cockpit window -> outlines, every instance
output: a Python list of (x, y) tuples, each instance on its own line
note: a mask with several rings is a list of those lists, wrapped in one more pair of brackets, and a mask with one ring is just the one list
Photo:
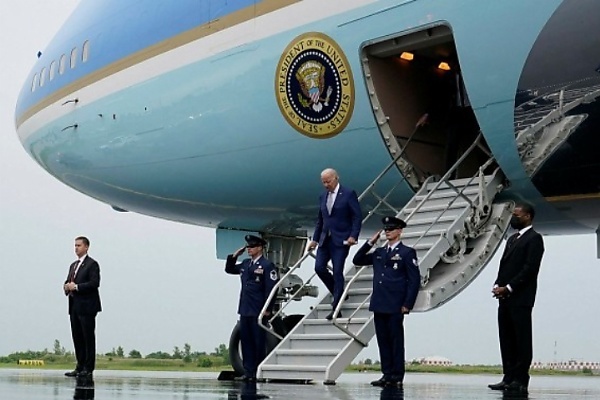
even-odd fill
[(51, 65), (50, 63), (49, 74), (49, 80), (51, 81), (55, 78), (56, 70), (56, 61), (52, 61)]
[(32, 83), (31, 91), (34, 92), (36, 88), (38, 80), (38, 76), (37, 73), (36, 73), (33, 78)]
[(77, 48), (73, 48), (71, 52), (70, 61), (70, 68), (72, 69), (76, 67), (77, 59)]
[(46, 69), (45, 67), (41, 69), (40, 76), (40, 87), (44, 86), (45, 82), (46, 74)]
[(59, 66), (59, 74), (64, 74), (66, 67), (66, 56), (67, 55), (63, 54), (60, 59)]
[(88, 60), (89, 54), (89, 41), (85, 41), (83, 45), (82, 52), (82, 62), (84, 63)]

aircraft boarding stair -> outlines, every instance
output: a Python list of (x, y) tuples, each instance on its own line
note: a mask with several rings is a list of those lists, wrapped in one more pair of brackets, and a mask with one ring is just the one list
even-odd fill
[[(512, 210), (512, 204), (492, 204), (492, 200), (502, 188), (502, 174), (497, 170), (488, 176), (482, 173), (491, 163), (491, 159), (472, 179), (448, 180), (449, 172), (439, 180), (429, 178), (414, 197), (397, 215), (409, 223), (403, 232), (403, 243), (415, 248), (418, 254), (422, 285), (415, 307), (415, 311), (425, 311), (439, 306), (461, 291), (481, 270), (496, 250), (507, 228)], [(326, 295), (292, 330), (267, 357), (259, 367), (258, 377), (266, 380), (321, 381), (331, 385), (375, 335), (372, 313), (368, 310), (373, 278), (371, 266), (358, 268), (351, 266), (345, 270), (346, 289), (337, 309), (342, 315), (330, 322), (324, 318), (331, 312), (331, 295)], [(380, 198), (380, 203), (385, 203), (385, 198)]]

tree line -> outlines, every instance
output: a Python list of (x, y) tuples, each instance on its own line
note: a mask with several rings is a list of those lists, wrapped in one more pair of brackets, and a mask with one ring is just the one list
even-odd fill
[[(171, 353), (160, 351), (153, 352), (144, 356), (139, 350), (132, 349), (126, 353), (125, 349), (121, 346), (114, 348), (109, 352), (104, 354), (109, 360), (116, 359), (139, 359), (180, 360), (186, 363), (196, 362), (199, 367), (208, 367), (230, 365), (229, 356), (229, 350), (226, 344), (221, 344), (210, 353), (197, 351), (192, 351), (191, 344), (185, 343), (182, 348), (176, 345)], [(0, 363), (16, 363), (20, 360), (43, 360), (47, 362), (57, 362), (74, 358), (74, 353), (65, 349), (61, 344), (59, 340), (55, 340), (54, 345), (52, 350), (45, 349), (41, 351), (34, 351), (30, 350), (12, 353), (6, 356), (0, 356)]]

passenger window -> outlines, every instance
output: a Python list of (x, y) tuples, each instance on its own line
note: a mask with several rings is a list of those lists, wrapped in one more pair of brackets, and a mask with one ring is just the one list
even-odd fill
[(46, 70), (45, 66), (44, 68), (42, 68), (40, 75), (40, 87), (44, 86), (45, 82)]
[(59, 74), (64, 74), (66, 67), (66, 56), (67, 55), (63, 54), (60, 59), (59, 66)]
[(86, 40), (83, 45), (82, 52), (82, 61), (83, 63), (87, 62), (89, 55), (89, 41)]
[(71, 52), (70, 61), (70, 68), (72, 69), (76, 67), (77, 59), (77, 48), (73, 48)]
[(36, 88), (38, 80), (38, 76), (36, 73), (33, 78), (32, 83), (31, 91), (34, 92)]
[(51, 65), (50, 63), (49, 76), (49, 80), (51, 81), (55, 78), (56, 70), (56, 61), (52, 61)]

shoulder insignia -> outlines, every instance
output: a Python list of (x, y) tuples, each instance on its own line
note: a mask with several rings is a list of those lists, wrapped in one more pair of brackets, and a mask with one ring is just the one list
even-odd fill
[(278, 275), (276, 270), (274, 268), (270, 273), (270, 278), (271, 280), (276, 281), (278, 279)]

